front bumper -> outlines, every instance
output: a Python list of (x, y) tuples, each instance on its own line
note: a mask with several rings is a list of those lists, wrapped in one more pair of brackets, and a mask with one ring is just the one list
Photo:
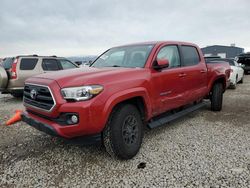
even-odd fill
[[(47, 133), (54, 136), (59, 136), (65, 138), (72, 138), (82, 136), (95, 135), (101, 133), (105, 125), (104, 119), (100, 118), (101, 113), (104, 109), (100, 107), (102, 106), (94, 105), (92, 108), (91, 105), (92, 104), (89, 100), (84, 102), (66, 103), (58, 105), (55, 110), (50, 113), (45, 113), (41, 111), (29, 108), (26, 107), (26, 111), (23, 114), (23, 120), (30, 125), (39, 130)], [(67, 124), (64, 118), (61, 117), (66, 114), (76, 114), (78, 117), (78, 122), (74, 124)]]
[(39, 115), (41, 114), (36, 114), (29, 112), (25, 111), (22, 115), (22, 120), (31, 126), (41, 131), (51, 135), (66, 138), (70, 138), (88, 135), (94, 134), (99, 132), (89, 132), (93, 130), (91, 130), (87, 120), (84, 124), (83, 121), (79, 121), (77, 124), (69, 125), (63, 125), (55, 119), (44, 116)]
[(37, 129), (38, 130), (46, 133), (53, 136), (59, 136), (56, 130), (50, 126), (44, 123), (37, 121), (26, 114), (22, 114), (21, 117), (23, 122), (24, 122)]
[[(68, 139), (72, 137), (63, 136), (61, 132), (55, 129), (49, 124), (39, 121), (35, 120), (35, 119), (25, 112), (21, 114), (21, 117), (23, 122), (27, 123), (27, 124), (36, 129), (52, 136), (64, 138), (66, 138)], [(87, 144), (85, 145), (100, 143), (101, 141), (101, 135), (100, 133), (98, 134), (89, 135), (81, 137), (75, 137), (74, 139), (70, 139), (70, 142), (78, 144), (78, 143), (83, 144)]]
[(2, 94), (17, 93), (23, 93), (23, 87), (17, 87), (13, 88), (0, 88), (0, 90), (2, 93)]

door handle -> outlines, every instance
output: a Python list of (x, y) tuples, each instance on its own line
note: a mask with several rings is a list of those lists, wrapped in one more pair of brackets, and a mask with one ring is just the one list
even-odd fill
[(203, 69), (199, 72), (203, 73), (206, 73), (206, 70)]
[(182, 77), (184, 77), (188, 74), (184, 73), (181, 73), (177, 76)]

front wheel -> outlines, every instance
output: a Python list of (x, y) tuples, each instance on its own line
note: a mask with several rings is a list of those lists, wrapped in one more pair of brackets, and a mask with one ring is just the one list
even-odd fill
[(214, 111), (221, 111), (222, 107), (223, 97), (223, 87), (222, 83), (215, 83), (212, 89), (211, 98), (211, 110)]
[(140, 114), (138, 110), (134, 105), (129, 104), (125, 104), (120, 106), (113, 111), (104, 131), (103, 132), (103, 142), (107, 152), (113, 157), (117, 157), (121, 159), (130, 159), (134, 157), (138, 152), (141, 146), (142, 141), (143, 137), (143, 123)]

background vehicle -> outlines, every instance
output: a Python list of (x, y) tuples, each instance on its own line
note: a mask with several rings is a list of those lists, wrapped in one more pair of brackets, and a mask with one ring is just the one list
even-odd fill
[(244, 66), (242, 66), (244, 70), (245, 74), (249, 74), (250, 72), (250, 53), (248, 52), (249, 53), (241, 54), (234, 59), (236, 60), (238, 64), (242, 64)]
[(222, 57), (218, 56), (204, 56), (205, 61), (208, 62), (216, 59), (220, 59)]
[(9, 93), (13, 95), (14, 97), (18, 97), (22, 96), (23, 92), (24, 85), (24, 81), (31, 76), (47, 72), (56, 71), (66, 69), (76, 68), (79, 66), (75, 64), (64, 58), (53, 56), (43, 56), (31, 55), (29, 56), (24, 56), (10, 57), (6, 58), (2, 63), (1, 61), (0, 72), (0, 91), (3, 93)]
[(141, 145), (143, 137), (143, 130), (145, 125), (151, 128), (157, 127), (197, 109), (203, 106), (202, 99), (206, 98), (211, 100), (211, 110), (218, 111), (222, 110), (223, 93), (227, 87), (230, 74), (230, 67), (228, 63), (206, 64), (201, 51), (198, 46), (190, 43), (180, 42), (151, 42), (128, 45), (112, 48), (108, 50), (96, 59), (91, 66), (81, 69), (60, 71), (52, 74), (42, 74), (28, 79), (25, 84), (24, 95), (24, 103), (26, 110), (22, 115), (22, 120), (37, 129), (52, 135), (67, 138), (72, 138), (87, 135), (99, 135), (102, 139), (107, 151), (110, 155), (125, 159), (129, 159), (136, 155)]
[(243, 83), (244, 75), (244, 71), (241, 65), (238, 64), (234, 59), (226, 58), (221, 58), (217, 59), (213, 59), (212, 61), (223, 62), (228, 62), (231, 68), (230, 81), (230, 85), (234, 90), (236, 87), (237, 83)]

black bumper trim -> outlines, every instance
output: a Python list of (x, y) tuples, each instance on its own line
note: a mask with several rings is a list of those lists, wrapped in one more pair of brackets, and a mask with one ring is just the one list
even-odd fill
[(38, 130), (46, 133), (50, 135), (62, 138), (66, 140), (67, 140), (68, 143), (76, 144), (80, 143), (84, 145), (89, 145), (96, 144), (96, 143), (100, 144), (102, 139), (101, 133), (93, 135), (80, 136), (78, 137), (67, 139), (62, 137), (57, 133), (55, 129), (48, 125), (35, 120), (27, 115), (23, 113), (21, 116), (22, 117), (22, 121), (26, 123), (32, 127), (33, 127)]
[(24, 114), (22, 114), (21, 117), (22, 117), (22, 121), (26, 122), (29, 125), (37, 129), (38, 130), (46, 133), (53, 136), (59, 136), (55, 129), (54, 129), (48, 125), (37, 121), (31, 118)]

